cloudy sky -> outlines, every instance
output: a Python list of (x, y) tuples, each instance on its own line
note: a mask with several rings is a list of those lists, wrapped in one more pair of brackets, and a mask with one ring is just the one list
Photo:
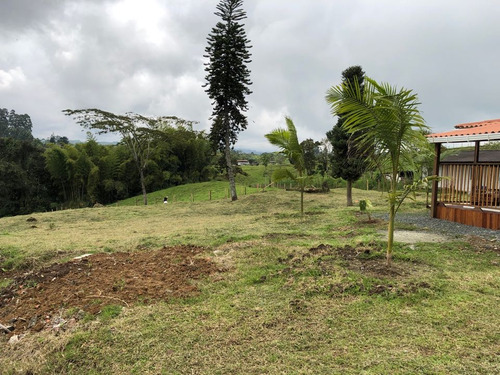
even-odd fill
[[(253, 95), (249, 96), (248, 129), (241, 133), (236, 148), (263, 151), (275, 150), (263, 136), (271, 130), (284, 125), (284, 115), (292, 116), (301, 139), (310, 138), (320, 141), (335, 123), (324, 97), (328, 88), (341, 82), (341, 71), (352, 65), (361, 65), (368, 76), (376, 80), (411, 89), (418, 93), (424, 118), (433, 131), (451, 130), (458, 123), (500, 118), (498, 92), (500, 88), (500, 1), (490, 0), (244, 0), (244, 7), (248, 17), (245, 21), (246, 34), (251, 41), (252, 61), (250, 65)], [(61, 111), (65, 109), (98, 108), (116, 113), (134, 112), (149, 115), (174, 115), (199, 122), (197, 130), (209, 130), (211, 103), (202, 86), (205, 82), (204, 55), (207, 35), (219, 19), (213, 14), (219, 0), (0, 0), (0, 108), (14, 109), (18, 113), (31, 115), (34, 137), (47, 138), (53, 133), (73, 139), (85, 140), (85, 132)]]

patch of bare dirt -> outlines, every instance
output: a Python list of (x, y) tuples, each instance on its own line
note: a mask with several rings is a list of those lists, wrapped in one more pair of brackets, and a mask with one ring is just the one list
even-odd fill
[(142, 251), (127, 253), (93, 254), (64, 263), (57, 263), (34, 272), (20, 272), (1, 275), (3, 279), (14, 280), (10, 285), (0, 291), (0, 323), (11, 328), (10, 335), (22, 333), (28, 330), (39, 331), (54, 324), (54, 319), (60, 315), (62, 310), (72, 309), (76, 311), (94, 314), (99, 312), (103, 306), (111, 304), (129, 306), (137, 302), (146, 303), (193, 295), (199, 291), (192, 281), (222, 270), (208, 258), (200, 257), (205, 248), (190, 246), (176, 246), (154, 251)]
[(476, 253), (486, 253), (491, 252), (500, 253), (500, 244), (496, 239), (488, 240), (478, 236), (470, 235), (467, 238), (467, 242), (472, 245)]
[(359, 224), (368, 224), (366, 225), (374, 224), (377, 226), (379, 225), (386, 224), (386, 221), (379, 218), (372, 217), (371, 214), (364, 212), (357, 211), (353, 213), (358, 219)]

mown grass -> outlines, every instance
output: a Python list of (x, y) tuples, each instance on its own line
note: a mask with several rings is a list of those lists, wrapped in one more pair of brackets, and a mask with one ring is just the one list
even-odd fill
[[(229, 197), (229, 185), (227, 181), (210, 181), (199, 183), (176, 186), (165, 189), (152, 192), (148, 194), (148, 201), (150, 205), (163, 204), (163, 200), (167, 195), (169, 203), (178, 202), (195, 202), (224, 199)], [(275, 190), (269, 186), (270, 179), (274, 166), (243, 166), (241, 167), (245, 174), (240, 174), (236, 175), (236, 188), (238, 197), (261, 192), (263, 187), (268, 186), (266, 190)], [(141, 196), (132, 197), (118, 202), (114, 205), (124, 205), (128, 206), (133, 205), (143, 205), (143, 197)]]
[[(349, 263), (332, 255), (310, 256), (310, 249), (326, 243), (334, 248), (369, 244), (374, 250), (363, 257), (383, 257), (384, 245), (378, 232), (385, 224), (366, 222), (366, 217), (357, 215), (357, 207), (345, 208), (345, 191), (334, 190), (328, 194), (306, 195), (305, 216), (299, 216), (299, 193), (274, 190), (240, 197), (235, 203), (225, 199), (200, 202), (174, 202), (168, 205), (135, 206), (72, 210), (34, 215), (37, 219), (34, 229), (25, 216), (0, 219), (1, 244), (10, 250), (3, 258), (16, 260), (8, 267), (31, 267), (86, 252), (115, 251), (142, 251), (175, 244), (191, 244), (207, 246), (207, 254), (228, 270), (219, 277), (199, 282), (201, 294), (192, 298), (121, 309), (111, 305), (101, 316), (60, 335), (49, 333), (30, 334), (13, 347), (1, 342), (4, 359), (2, 365), (4, 373), (123, 374), (411, 374), (417, 373), (438, 374), (499, 374), (500, 278), (498, 253), (481, 251), (462, 239), (454, 239), (447, 243), (420, 242), (413, 247), (398, 242), (394, 255), (394, 265), (408, 272), (403, 276), (373, 276), (349, 267)], [(376, 212), (382, 212), (387, 204), (381, 193), (354, 190), (355, 200), (369, 198)], [(423, 211), (425, 206), (421, 200), (404, 207), (410, 211)], [(372, 293), (382, 287), (384, 292)]]
[[(166, 189), (153, 192), (148, 194), (148, 205), (154, 205), (163, 204), (163, 198), (168, 197), (168, 203), (181, 202), (196, 202), (214, 200), (218, 200), (228, 198), (228, 188), (229, 186), (227, 181), (211, 181), (200, 183), (176, 186)], [(243, 196), (259, 192), (263, 189), (259, 189), (255, 186), (250, 186), (238, 184), (236, 188), (238, 196)], [(118, 202), (113, 205), (120, 206), (134, 206), (143, 205), (143, 196), (136, 196)]]

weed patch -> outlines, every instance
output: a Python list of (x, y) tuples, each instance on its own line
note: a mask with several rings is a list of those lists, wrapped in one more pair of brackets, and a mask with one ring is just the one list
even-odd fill
[(119, 316), (123, 308), (121, 305), (106, 305), (104, 306), (103, 306), (99, 314), (100, 319), (104, 321), (108, 321)]
[(4, 272), (10, 270), (21, 268), (26, 265), (25, 259), (25, 255), (22, 251), (15, 247), (11, 246), (6, 246), (8, 247), (4, 247), (0, 253), (0, 267)]

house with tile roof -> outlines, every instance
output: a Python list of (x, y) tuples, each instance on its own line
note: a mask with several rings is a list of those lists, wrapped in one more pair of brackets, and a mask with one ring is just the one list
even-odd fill
[[(435, 145), (434, 175), (442, 178), (433, 182), (431, 213), (432, 217), (480, 227), (498, 230), (500, 229), (500, 152), (493, 150), (481, 150), (481, 143), (492, 141), (500, 141), (500, 119), (455, 125), (455, 130), (439, 133), (434, 133), (427, 136), (428, 140)], [(475, 143), (474, 151), (460, 153), (441, 159), (441, 145), (448, 143)]]

